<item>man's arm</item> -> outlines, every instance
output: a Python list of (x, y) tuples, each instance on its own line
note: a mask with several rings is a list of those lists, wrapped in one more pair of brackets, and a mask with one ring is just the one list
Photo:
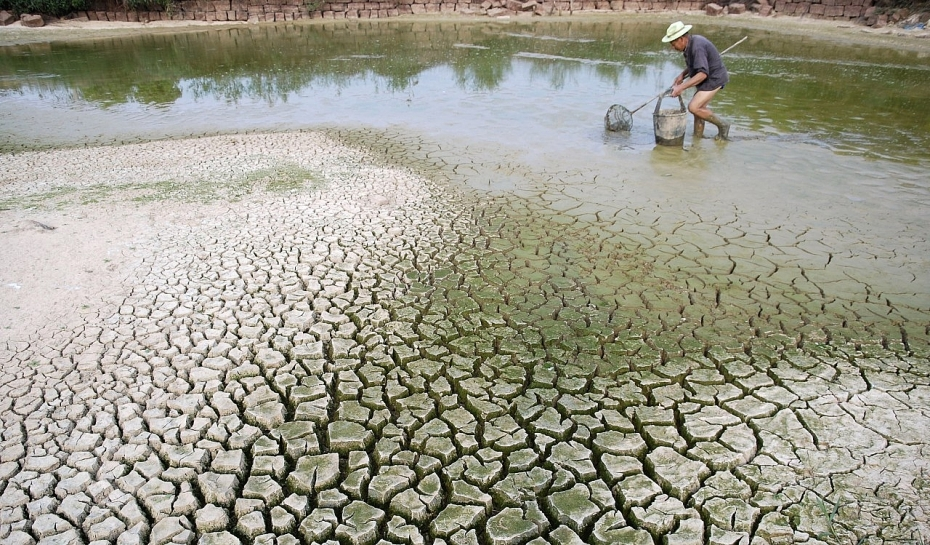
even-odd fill
[(686, 80), (680, 80), (683, 75), (676, 79), (676, 83), (672, 88), (670, 95), (673, 97), (679, 96), (682, 92), (688, 88), (698, 85), (707, 78), (707, 74), (704, 72), (699, 72)]

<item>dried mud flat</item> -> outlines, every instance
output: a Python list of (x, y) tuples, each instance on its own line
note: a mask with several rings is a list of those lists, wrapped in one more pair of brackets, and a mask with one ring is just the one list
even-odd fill
[(759, 241), (724, 218), (707, 218), (686, 237), (659, 230), (644, 210), (613, 217), (626, 226), (621, 234), (545, 216), (545, 203), (472, 193), (444, 181), (441, 148), (422, 154), (436, 159), (435, 176), (394, 165), (322, 132), (220, 136), (119, 146), (19, 153), (2, 157), (0, 238), (0, 542), (11, 543), (653, 544), (922, 543), (930, 539), (930, 355), (926, 293), (881, 297), (847, 288), (847, 277), (828, 266), (768, 270), (774, 261), (830, 251), (822, 240)]

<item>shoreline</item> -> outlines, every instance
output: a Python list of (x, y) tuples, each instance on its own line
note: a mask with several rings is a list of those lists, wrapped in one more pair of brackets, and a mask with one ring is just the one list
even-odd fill
[(57, 19), (39, 28), (23, 27), (19, 21), (0, 28), (0, 47), (53, 41), (104, 38), (142, 32), (157, 33), (192, 32), (228, 28), (247, 27), (257, 25), (312, 25), (357, 24), (364, 21), (372, 24), (406, 22), (449, 22), (472, 23), (493, 22), (502, 24), (536, 22), (552, 20), (569, 21), (626, 18), (652, 22), (685, 18), (705, 24), (810, 35), (812, 27), (817, 33), (816, 38), (847, 41), (854, 44), (873, 45), (930, 53), (930, 30), (907, 30), (893, 26), (878, 29), (849, 22), (788, 16), (761, 16), (752, 14), (709, 16), (702, 12), (671, 11), (667, 12), (581, 12), (571, 15), (547, 17), (495, 17), (438, 14), (434, 15), (404, 15), (382, 19), (309, 19), (280, 23), (258, 22), (157, 21), (147, 22), (110, 22), (75, 19)]

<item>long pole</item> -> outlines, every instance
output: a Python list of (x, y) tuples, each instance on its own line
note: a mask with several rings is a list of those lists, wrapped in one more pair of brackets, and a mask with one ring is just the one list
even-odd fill
[(726, 53), (740, 44), (748, 38), (748, 36), (744, 36), (744, 37), (726, 49), (720, 53), (722, 55)]

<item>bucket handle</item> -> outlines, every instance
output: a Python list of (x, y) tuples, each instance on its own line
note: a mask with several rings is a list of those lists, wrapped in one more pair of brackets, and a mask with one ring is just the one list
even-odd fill
[[(670, 96), (666, 93), (659, 97), (659, 99), (656, 104), (654, 112), (655, 115), (658, 115), (660, 111), (663, 98)], [(685, 112), (686, 109), (682, 98), (680, 94), (677, 98), (678, 98), (680, 106), (680, 112)]]

